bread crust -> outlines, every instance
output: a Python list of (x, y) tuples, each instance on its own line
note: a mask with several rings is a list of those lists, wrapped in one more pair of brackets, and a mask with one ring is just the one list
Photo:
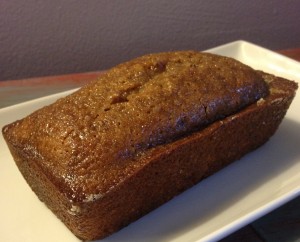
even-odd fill
[[(137, 152), (129, 158), (139, 164), (132, 168), (122, 176), (118, 177), (117, 182), (106, 185), (99, 184), (88, 192), (79, 189), (69, 181), (73, 177), (66, 177), (65, 173), (60, 173), (59, 168), (55, 168), (51, 162), (47, 163), (55, 154), (42, 154), (38, 148), (26, 142), (25, 136), (32, 135), (28, 133), (31, 129), (24, 131), (24, 121), (18, 121), (3, 128), (3, 134), (16, 163), (19, 169), (32, 189), (37, 195), (66, 225), (75, 235), (82, 239), (89, 240), (103, 238), (129, 224), (215, 172), (265, 143), (276, 131), (294, 97), (297, 87), (296, 83), (261, 72), (251, 70), (251, 74), (262, 79), (264, 84), (261, 88), (267, 87), (267, 91), (263, 91), (260, 98), (255, 97), (251, 102), (235, 107), (235, 111), (224, 117), (222, 115), (202, 125), (175, 136), (163, 143), (156, 141), (155, 145), (150, 146), (146, 149), (142, 146), (142, 152)], [(124, 96), (120, 95), (113, 101), (122, 103)], [(59, 104), (50, 107), (59, 113)], [(139, 59), (129, 63), (139, 63), (146, 59)], [(45, 114), (38, 112), (32, 115), (39, 116)], [(109, 164), (113, 165), (121, 161), (116, 160)], [(95, 88), (99, 84), (90, 84)], [(213, 112), (215, 117), (219, 114)], [(122, 69), (121, 65), (117, 70)], [(87, 86), (84, 90), (89, 90)], [(61, 175), (61, 179), (56, 178)], [(163, 68), (159, 66), (155, 68)]]

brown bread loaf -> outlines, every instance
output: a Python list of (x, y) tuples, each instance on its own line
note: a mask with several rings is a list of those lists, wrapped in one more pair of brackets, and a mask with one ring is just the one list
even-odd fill
[(36, 194), (67, 226), (78, 237), (87, 240), (102, 238), (116, 231), (142, 216), (196, 183), (266, 142), (275, 131), (283, 118), (295, 94), (297, 87), (296, 83), (255, 70), (233, 59), (210, 54), (191, 51), (183, 51), (147, 55), (114, 67), (94, 82), (82, 88), (78, 91), (56, 102), (37, 111), (25, 118), (3, 127), (3, 134), (18, 167), (26, 180)]

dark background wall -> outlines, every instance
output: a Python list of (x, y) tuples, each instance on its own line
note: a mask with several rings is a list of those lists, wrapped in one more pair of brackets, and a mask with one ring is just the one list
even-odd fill
[(108, 1), (43, 0), (0, 0), (0, 80), (16, 79), (30, 77), (99, 70), (108, 68), (120, 62), (145, 53), (181, 49), (196, 49), (203, 50), (224, 43), (239, 39), (247, 40), (274, 50), (281, 49), (300, 47), (300, 0), (274, 0), (264, 1), (258, 0), (192, 1), (170, 0), (136, 1)]

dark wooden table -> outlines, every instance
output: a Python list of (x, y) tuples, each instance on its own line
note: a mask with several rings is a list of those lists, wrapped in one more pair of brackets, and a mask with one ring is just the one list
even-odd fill
[[(264, 241), (271, 242), (279, 242), (300, 241), (300, 196), (281, 207), (248, 225), (222, 240), (222, 242), (232, 242), (243, 241), (260, 242)], [(4, 81), (0, 82), (0, 108), (2, 108), (36, 98), (68, 90), (79, 87), (87, 83), (101, 75), (102, 71), (96, 71), (98, 72), (80, 73), (76, 73), (72, 74), (46, 77), (31, 78), (19, 80)], [(281, 50), (277, 52), (299, 61), (300, 61), (300, 48), (295, 49)]]

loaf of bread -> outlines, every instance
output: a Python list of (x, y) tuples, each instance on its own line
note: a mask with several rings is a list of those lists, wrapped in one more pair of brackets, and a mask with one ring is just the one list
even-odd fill
[(77, 237), (87, 240), (103, 238), (129, 224), (215, 172), (265, 143), (275, 132), (284, 116), (296, 92), (297, 83), (255, 70), (231, 58), (193, 51), (180, 51), (147, 55), (119, 65), (109, 70), (98, 79), (72, 94), (57, 101), (3, 128), (3, 134), (18, 168), (34, 192), (66, 225)]

